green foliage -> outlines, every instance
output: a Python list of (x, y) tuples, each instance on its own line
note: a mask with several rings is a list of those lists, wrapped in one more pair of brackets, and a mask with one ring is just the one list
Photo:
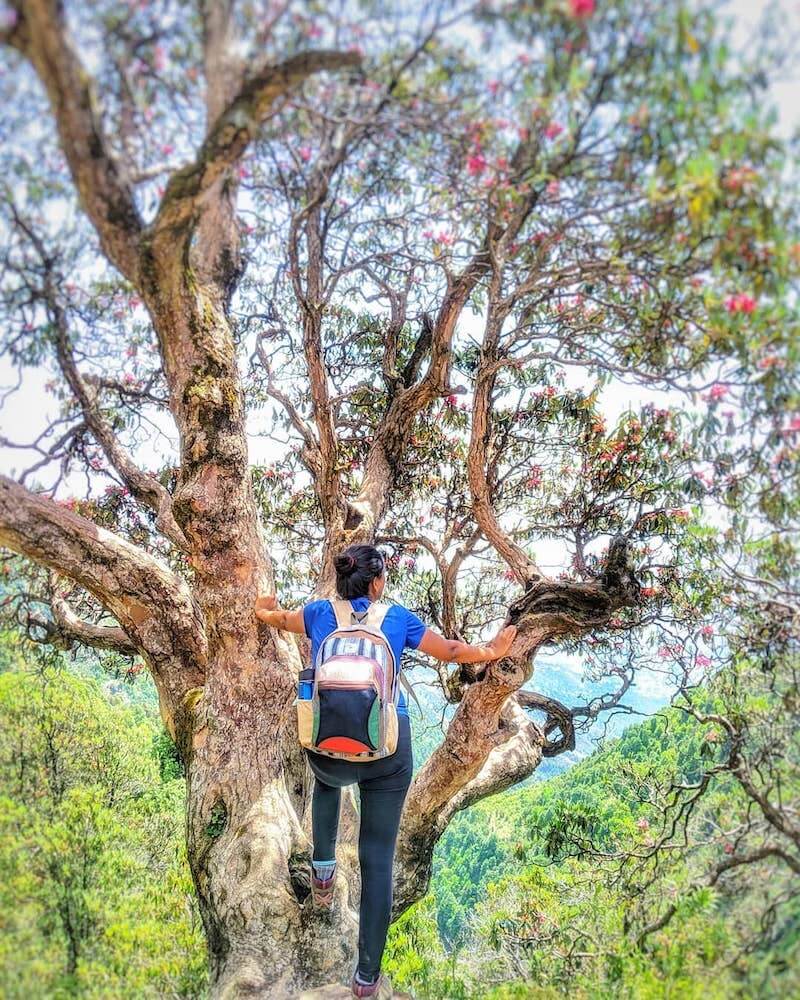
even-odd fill
[(115, 998), (170, 996), (192, 998), (202, 995), (205, 982), (205, 951), (183, 844), (184, 783), (174, 772), (174, 760), (165, 747), (155, 711), (145, 718), (140, 710), (110, 704), (97, 683), (62, 670), (39, 673), (9, 669), (0, 676), (0, 990), (10, 1000), (33, 996)]

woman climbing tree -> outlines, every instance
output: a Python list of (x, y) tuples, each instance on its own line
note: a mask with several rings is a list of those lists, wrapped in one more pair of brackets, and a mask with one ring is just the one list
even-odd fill
[[(361, 802), (359, 838), (359, 858), (362, 882), (359, 923), (358, 963), (350, 984), (354, 997), (392, 997), (392, 986), (380, 969), (392, 907), (392, 871), (396, 841), (404, 801), (412, 779), (413, 765), (410, 722), (406, 701), (400, 693), (397, 709), (398, 737), (395, 753), (365, 762), (332, 759), (306, 749), (306, 755), (315, 777), (312, 804), (313, 855), (311, 885), (312, 905), (326, 909), (333, 908), (336, 863), (335, 852), (342, 786), (358, 783)], [(446, 662), (473, 663), (498, 659), (506, 654), (517, 632), (515, 626), (506, 626), (486, 645), (472, 645), (442, 637), (401, 604), (390, 605), (380, 625), (394, 655), (394, 662), (400, 664), (403, 650), (411, 647)], [(386, 583), (385, 558), (377, 548), (369, 545), (352, 545), (334, 559), (337, 593), (359, 615), (381, 599)], [(330, 600), (316, 600), (295, 611), (279, 609), (274, 594), (257, 598), (256, 617), (274, 627), (307, 636), (311, 641), (311, 662), (315, 664), (321, 643), (337, 629), (337, 614)]]

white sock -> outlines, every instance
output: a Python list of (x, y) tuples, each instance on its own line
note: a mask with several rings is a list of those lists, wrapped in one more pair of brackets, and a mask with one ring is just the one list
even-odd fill
[(336, 864), (336, 860), (334, 859), (330, 861), (321, 861), (311, 860), (316, 878), (320, 880), (326, 880), (330, 878)]

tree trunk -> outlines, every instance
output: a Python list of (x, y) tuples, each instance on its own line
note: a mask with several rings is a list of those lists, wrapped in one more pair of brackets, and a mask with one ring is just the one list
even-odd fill
[(275, 657), (272, 663), (246, 658), (233, 648), (210, 664), (206, 686), (191, 693), (187, 727), (179, 736), (187, 767), (187, 841), (189, 860), (208, 942), (212, 996), (230, 1000), (241, 997), (275, 998), (296, 996), (303, 989), (348, 980), (355, 963), (360, 886), (357, 851), (358, 822), (352, 795), (343, 795), (335, 908), (329, 915), (313, 912), (310, 899), (311, 829), (310, 801), (313, 778), (298, 743), (293, 703), (295, 690), (290, 665)]

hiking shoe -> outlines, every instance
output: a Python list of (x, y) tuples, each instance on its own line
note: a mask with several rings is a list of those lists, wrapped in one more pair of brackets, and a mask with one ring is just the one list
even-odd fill
[(357, 981), (354, 973), (351, 983), (352, 996), (361, 998), (366, 997), (374, 998), (374, 1000), (391, 1000), (394, 995), (392, 984), (388, 977), (384, 974), (380, 973), (376, 981), (371, 984), (363, 984)]
[(311, 887), (312, 905), (316, 908), (329, 910), (333, 908), (335, 874), (335, 870), (329, 878), (324, 880), (318, 879), (312, 872)]

